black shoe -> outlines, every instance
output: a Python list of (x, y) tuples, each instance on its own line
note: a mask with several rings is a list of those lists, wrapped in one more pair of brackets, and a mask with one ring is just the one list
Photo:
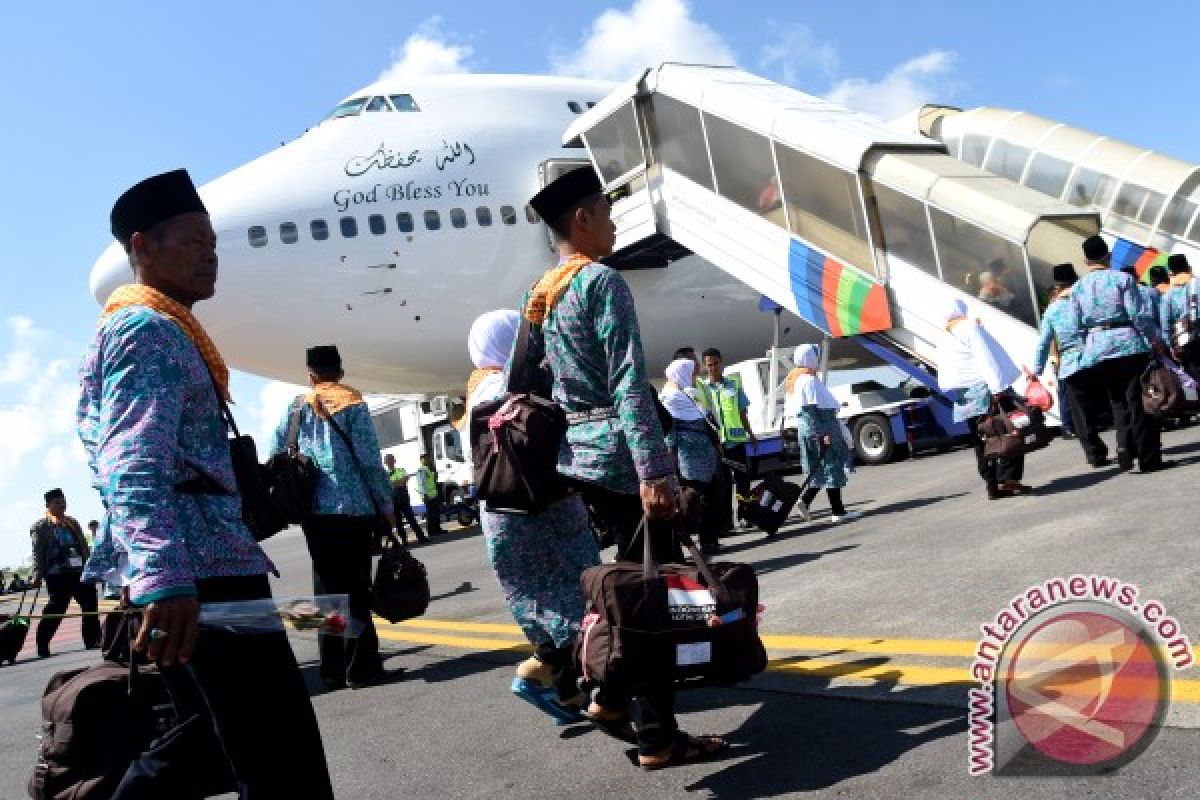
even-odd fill
[(326, 677), (322, 677), (322, 683), (327, 691), (335, 691), (347, 688), (347, 681)]
[(391, 683), (401, 679), (404, 675), (405, 670), (402, 667), (397, 669), (389, 670), (382, 669), (365, 677), (359, 678), (347, 679), (346, 684), (350, 689), (355, 690)]
[(37, 650), (37, 654), (39, 658), (47, 658), (52, 656), (51, 652), (48, 648), (38, 647)]
[(1113, 462), (1107, 456), (1099, 459), (1095, 461), (1088, 463), (1094, 468), (1102, 468), (1110, 466)]
[(1117, 463), (1120, 470), (1125, 471), (1129, 471), (1133, 469), (1134, 461), (1133, 455), (1126, 451), (1118, 451), (1117, 456)]
[(1140, 473), (1143, 474), (1155, 472), (1179, 466), (1179, 462), (1171, 460), (1161, 460), (1147, 465), (1143, 464), (1140, 468)]

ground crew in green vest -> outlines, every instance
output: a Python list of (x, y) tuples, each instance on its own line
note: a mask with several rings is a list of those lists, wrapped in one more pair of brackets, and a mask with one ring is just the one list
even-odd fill
[(417, 473), (417, 486), (426, 508), (426, 523), (427, 535), (432, 536), (442, 534), (441, 521), (442, 502), (436, 473), (431, 465), (428, 453), (422, 453), (420, 457), (421, 465)]
[(425, 533), (420, 529), (410, 503), (408, 484), (409, 476), (403, 467), (397, 467), (394, 455), (389, 453), (384, 456), (385, 471), (387, 471), (393, 494), (393, 504), (397, 521), (397, 530), (404, 544), (408, 543), (406, 524), (412, 529), (418, 542), (428, 541)]
[[(749, 402), (738, 376), (727, 377), (723, 376), (723, 363), (720, 351), (715, 348), (708, 348), (702, 353), (703, 365), (708, 377), (700, 382), (697, 401), (713, 419), (719, 432), (724, 451), (722, 457), (726, 461), (748, 465), (746, 443), (756, 444), (757, 440), (750, 426), (747, 414)], [(728, 472), (727, 486), (722, 495), (727, 499), (721, 511), (725, 513), (723, 529), (728, 530), (733, 528), (733, 498), (730, 494), (736, 486), (738, 501), (749, 496), (751, 479), (749, 469), (730, 468), (719, 472)]]

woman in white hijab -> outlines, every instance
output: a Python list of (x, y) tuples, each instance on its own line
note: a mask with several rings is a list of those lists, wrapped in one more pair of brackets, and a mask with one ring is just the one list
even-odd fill
[(1022, 483), (1024, 457), (988, 459), (984, 457), (984, 441), (978, 433), (979, 422), (989, 413), (994, 401), (1007, 411), (1013, 407), (1014, 396), (1010, 388), (1020, 375), (1019, 369), (994, 337), (978, 321), (969, 318), (967, 306), (961, 298), (953, 297), (942, 299), (938, 315), (944, 323), (945, 334), (939, 342), (937, 353), (938, 385), (955, 400), (953, 420), (968, 422), (974, 445), (978, 470), (985, 483), (989, 499), (999, 499), (1029, 492), (1031, 488)]
[[(572, 651), (584, 616), (585, 604), (580, 585), (581, 572), (600, 563), (599, 548), (580, 494), (572, 493), (540, 512), (528, 515), (497, 514), (481, 507), (481, 520), (488, 556), (510, 611), (535, 650), (535, 655), (518, 665), (511, 690), (563, 724), (580, 721), (588, 700), (575, 683), (578, 677)], [(488, 311), (474, 322), (468, 338), (468, 350), (475, 367), (467, 391), (468, 420), (471, 408), (501, 397), (506, 393), (506, 367), (519, 330), (520, 318), (516, 311)]]
[(840, 405), (816, 374), (819, 361), (816, 345), (807, 344), (798, 346), (793, 357), (795, 368), (787, 375), (784, 411), (786, 425), (795, 422), (804, 472), (808, 475), (808, 486), (801, 499), (806, 510), (822, 488), (826, 489), (830, 505), (832, 522), (839, 523), (860, 517), (862, 512), (845, 510), (840, 490), (847, 484), (849, 474), (853, 472), (853, 455), (846, 441), (837, 415)]
[(661, 402), (673, 419), (671, 430), (665, 437), (668, 448), (677, 465), (681, 486), (693, 488), (703, 500), (699, 523), (699, 539), (702, 552), (713, 555), (720, 549), (718, 540), (720, 521), (718, 510), (721, 499), (720, 485), (716, 480), (719, 463), (718, 434), (711, 426), (705, 413), (687, 391), (693, 384), (695, 360), (680, 358), (670, 362), (665, 371), (666, 381), (660, 395)]

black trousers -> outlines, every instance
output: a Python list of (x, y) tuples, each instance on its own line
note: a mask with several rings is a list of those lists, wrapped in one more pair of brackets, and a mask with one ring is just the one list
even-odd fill
[(714, 475), (714, 480), (706, 481), (681, 480), (681, 485), (696, 490), (702, 502), (702, 506), (698, 530), (698, 538), (701, 545), (717, 544), (722, 528), (721, 511), (720, 504), (726, 499), (721, 492), (722, 485)]
[(437, 535), (443, 533), (441, 526), (441, 515), (443, 503), (440, 496), (424, 498), (426, 509), (426, 526), (429, 535)]
[(1136, 458), (1141, 467), (1155, 467), (1162, 462), (1160, 431), (1158, 419), (1144, 413), (1141, 402), (1140, 378), (1149, 362), (1149, 354), (1139, 354), (1104, 361), (1069, 377), (1066, 382), (1074, 404), (1076, 431), (1089, 463), (1095, 463), (1107, 456), (1107, 449), (1099, 437), (1098, 420), (1104, 407), (1110, 408), (1116, 433), (1118, 457)]
[[(674, 713), (674, 685), (672, 681), (647, 681), (633, 685), (617, 685), (611, 682), (601, 686), (595, 699), (604, 708), (628, 713), (637, 733), (639, 751), (644, 754), (659, 751), (671, 744), (678, 728)], [(644, 542), (636, 535), (643, 513), (640, 497), (611, 491), (594, 485), (580, 482), (575, 485), (590, 506), (604, 516), (604, 522), (613, 533), (617, 544), (617, 560), (642, 563)], [(649, 523), (648, 528), (652, 551), (658, 563), (683, 561), (682, 551), (668, 523)]]
[(1001, 482), (1010, 481), (1018, 482), (1023, 478), (1024, 454), (1014, 458), (986, 458), (984, 454), (984, 441), (977, 431), (982, 417), (968, 419), (968, 425), (974, 448), (978, 472), (988, 488), (996, 488)]
[[(749, 496), (752, 480), (748, 470), (738, 470), (720, 463), (718, 470), (720, 479), (721, 531), (726, 532), (732, 529), (734, 520), (734, 492), (742, 496)], [(721, 456), (725, 459), (747, 464), (746, 444), (742, 443), (723, 448)]]
[(371, 544), (373, 516), (313, 515), (302, 525), (312, 561), (314, 594), (347, 594), (350, 616), (364, 627), (357, 637), (318, 635), (322, 677), (328, 684), (339, 685), (347, 681), (365, 681), (377, 675), (382, 669), (377, 636), (371, 613)]
[[(191, 676), (179, 669), (167, 668), (162, 672), (176, 703), (195, 709), (196, 683), (201, 689), (230, 762), (243, 800), (306, 798), (324, 800), (333, 796), (321, 735), (302, 675), (284, 632), (247, 633), (202, 627), (190, 665)], [(202, 579), (197, 582), (200, 603), (233, 602), (271, 597), (268, 577), (264, 576)], [(282, 746), (285, 757), (278, 755)]]
[(408, 540), (405, 522), (411, 528), (418, 541), (426, 541), (426, 536), (419, 526), (412, 509), (410, 499), (406, 488), (393, 493), (393, 503), (397, 524), (397, 529), (402, 541), (406, 544)]
[[(843, 516), (846, 512), (842, 499), (841, 489), (835, 488), (830, 488), (826, 490), (828, 495), (831, 513), (836, 516)], [(802, 495), (801, 500), (806, 508), (810, 505), (820, 491), (820, 487), (809, 487)]]
[(73, 598), (85, 616), (82, 617), (82, 636), (85, 647), (91, 648), (99, 645), (101, 637), (101, 626), (97, 614), (98, 602), (96, 585), (82, 581), (79, 571), (46, 576), (44, 580), (48, 599), (42, 611), (43, 617), (39, 622), (35, 638), (39, 652), (45, 652), (59, 627), (62, 619), (54, 615), (61, 615), (67, 611), (70, 602)]

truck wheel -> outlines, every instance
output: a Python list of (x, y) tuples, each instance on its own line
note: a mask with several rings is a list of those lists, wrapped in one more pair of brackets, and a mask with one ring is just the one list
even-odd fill
[(853, 431), (854, 450), (859, 461), (867, 465), (877, 465), (890, 461), (895, 451), (895, 443), (890, 424), (885, 416), (878, 414), (869, 414), (857, 420), (854, 424)]

